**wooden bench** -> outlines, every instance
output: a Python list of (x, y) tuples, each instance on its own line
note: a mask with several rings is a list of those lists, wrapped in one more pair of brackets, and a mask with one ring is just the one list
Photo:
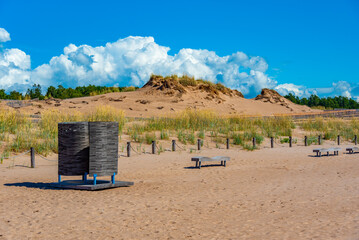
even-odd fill
[(226, 161), (229, 161), (230, 159), (230, 157), (223, 156), (207, 157), (200, 156), (196, 156), (191, 158), (191, 161), (195, 161), (196, 163), (196, 167), (201, 168), (201, 163), (205, 161), (221, 161), (221, 166), (227, 167), (226, 166)]
[(347, 149), (346, 147), (346, 152), (347, 150), (349, 154), (353, 154), (354, 152), (358, 152), (359, 150), (359, 148), (357, 147), (348, 147)]
[(322, 153), (327, 153), (327, 156), (329, 156), (329, 154), (332, 150), (334, 153), (334, 155), (339, 155), (339, 151), (341, 151), (341, 148), (335, 147), (331, 148), (325, 148), (313, 149), (313, 152), (315, 152), (317, 157), (321, 157), (322, 155)]

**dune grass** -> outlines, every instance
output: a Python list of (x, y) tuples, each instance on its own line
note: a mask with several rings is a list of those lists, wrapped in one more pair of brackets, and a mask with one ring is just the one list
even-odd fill
[[(140, 123), (135, 123), (128, 126), (126, 132), (135, 141), (139, 139), (143, 141), (146, 139), (145, 132), (160, 132), (161, 139), (163, 139), (164, 132), (168, 133), (165, 139), (169, 139), (169, 137), (176, 137), (182, 144), (196, 144), (196, 138), (203, 139), (210, 138), (212, 142), (224, 144), (226, 138), (230, 138), (233, 144), (244, 146), (252, 141), (254, 136), (258, 145), (262, 143), (265, 137), (270, 137), (291, 136), (295, 125), (292, 119), (287, 117), (265, 118), (256, 118), (252, 119), (241, 116), (221, 117), (212, 111), (204, 110), (197, 111), (195, 110), (185, 110), (174, 115), (145, 119)], [(170, 134), (174, 132), (176, 134)]]
[(46, 155), (52, 152), (57, 153), (58, 149), (57, 134), (58, 136), (58, 122), (91, 121), (115, 121), (119, 122), (119, 128), (122, 132), (125, 120), (123, 111), (118, 110), (108, 107), (100, 107), (95, 110), (87, 114), (76, 112), (65, 113), (57, 111), (44, 111), (42, 114), (40, 123), (34, 123), (26, 116), (20, 114), (13, 110), (0, 110), (0, 141), (2, 142), (1, 149), (0, 158), (6, 156), (9, 152), (13, 152), (17, 153), (26, 151), (33, 147), (37, 153)]
[(355, 118), (348, 120), (336, 118), (329, 118), (325, 119), (321, 117), (317, 117), (319, 118), (311, 119), (307, 120), (299, 124), (302, 129), (312, 134), (318, 135), (322, 135), (325, 140), (335, 140), (339, 134), (344, 140), (349, 141), (353, 141), (355, 135), (359, 135), (359, 120)]
[(257, 144), (261, 144), (265, 136), (280, 136), (291, 133), (293, 126), (292, 119), (278, 118), (277, 120), (255, 119), (251, 119), (238, 116), (230, 117), (221, 117), (211, 111), (204, 111), (186, 110), (177, 114), (173, 117), (167, 116), (142, 120), (138, 122), (129, 122), (125, 127), (125, 117), (123, 111), (104, 106), (86, 114), (75, 112), (44, 111), (41, 116), (41, 121), (38, 123), (32, 123), (27, 116), (20, 115), (15, 110), (7, 111), (0, 111), (0, 141), (3, 142), (2, 151), (7, 154), (9, 152), (22, 152), (34, 147), (37, 152), (46, 155), (52, 152), (57, 153), (57, 146), (58, 122), (64, 122), (87, 121), (115, 121), (119, 122), (120, 135), (124, 132), (129, 136), (132, 141), (149, 144), (158, 139), (167, 140), (171, 137), (176, 137), (182, 144), (196, 144), (196, 138), (205, 139), (209, 137), (214, 142), (224, 144), (227, 137), (231, 138), (233, 143), (244, 147), (255, 136)]
[[(309, 135), (308, 137), (307, 135), (307, 142), (308, 146), (312, 145), (313, 144), (317, 145), (318, 143), (319, 145), (318, 140), (318, 136), (313, 135)], [(323, 144), (323, 140), (321, 140), (321, 144)]]
[[(12, 152), (18, 153), (26, 151), (33, 147), (38, 153), (46, 155), (52, 152), (57, 153), (58, 122), (88, 121), (119, 121), (119, 135), (126, 135), (130, 140), (140, 144), (139, 148), (144, 148), (143, 144), (150, 144), (154, 141), (168, 141), (173, 138), (184, 144), (196, 145), (197, 138), (204, 140), (207, 146), (210, 141), (218, 147), (226, 142), (226, 138), (230, 139), (231, 144), (240, 146), (247, 150), (254, 150), (251, 139), (255, 138), (257, 149), (262, 144), (265, 138), (275, 137), (283, 143), (288, 142), (288, 137), (293, 135), (293, 131), (296, 127), (306, 132), (308, 137), (308, 144), (318, 144), (318, 135), (323, 136), (323, 140), (335, 140), (337, 135), (341, 135), (343, 140), (352, 141), (355, 135), (359, 135), (359, 120), (354, 118), (350, 120), (346, 120), (335, 118), (318, 118), (306, 120), (296, 123), (289, 117), (263, 117), (251, 118), (240, 116), (234, 116), (222, 117), (212, 111), (204, 110), (200, 111), (192, 110), (186, 110), (173, 116), (166, 116), (147, 119), (134, 120), (126, 119), (123, 111), (105, 106), (88, 113), (73, 112), (45, 111), (41, 113), (41, 121), (34, 123), (26, 116), (20, 114), (14, 110), (0, 110), (0, 160), (7, 156)], [(293, 137), (293, 143), (297, 140)]]

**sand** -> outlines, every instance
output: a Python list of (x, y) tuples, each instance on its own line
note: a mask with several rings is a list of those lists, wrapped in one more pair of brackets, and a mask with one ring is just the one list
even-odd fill
[[(254, 99), (246, 99), (233, 94), (231, 96), (220, 93), (214, 96), (203, 90), (198, 90), (188, 87), (185, 93), (181, 94), (177, 93), (172, 89), (165, 89), (175, 94), (169, 94), (151, 86), (146, 86), (133, 92), (126, 92), (110, 93), (96, 96), (66, 99), (55, 99), (23, 101), (23, 107), (19, 108), (15, 107), (20, 113), (40, 116), (44, 111), (51, 110), (56, 110), (67, 113), (76, 112), (88, 113), (100, 106), (110, 106), (116, 109), (120, 109), (124, 111), (126, 117), (143, 117), (166, 116), (173, 114), (179, 113), (186, 109), (203, 110), (210, 110), (222, 116), (244, 115), (255, 116), (270, 116), (280, 114), (294, 114), (317, 113), (323, 112), (321, 110), (313, 109), (306, 106), (295, 104), (281, 96), (273, 90), (268, 90), (259, 95)], [(11, 109), (8, 105), (9, 101), (0, 101), (0, 109)]]
[[(312, 150), (315, 146), (306, 147), (295, 145), (292, 149), (285, 145), (276, 145), (274, 149), (266, 148), (251, 152), (235, 149), (204, 149), (200, 152), (166, 152), (159, 155), (145, 154), (120, 158), (118, 180), (134, 181), (136, 185), (126, 188), (119, 188), (92, 192), (86, 191), (47, 189), (45, 183), (57, 181), (57, 163), (46, 161), (37, 156), (35, 169), (28, 168), (29, 156), (20, 157), (14, 161), (6, 160), (0, 166), (0, 239), (359, 239), (359, 154), (343, 154), (320, 158), (312, 157)], [(213, 166), (194, 170), (190, 157), (197, 155), (226, 155), (232, 157), (227, 167)], [(326, 141), (324, 147), (335, 145)], [(62, 179), (79, 179), (79, 177), (65, 177)], [(51, 155), (48, 159), (56, 159), (58, 155)], [(342, 144), (343, 149), (349, 144)]]

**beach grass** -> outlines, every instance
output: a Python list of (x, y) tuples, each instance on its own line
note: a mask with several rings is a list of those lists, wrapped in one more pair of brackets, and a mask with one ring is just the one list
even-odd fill
[[(287, 143), (295, 128), (305, 132), (308, 137), (308, 144), (318, 144), (318, 135), (322, 136), (324, 140), (335, 140), (339, 134), (344, 141), (353, 141), (355, 135), (359, 135), (359, 120), (355, 118), (351, 119), (327, 118), (316, 118), (296, 122), (290, 117), (258, 117), (232, 116), (220, 116), (213, 111), (188, 109), (173, 115), (136, 120), (126, 118), (123, 111), (106, 106), (102, 106), (88, 113), (51, 111), (43, 111), (39, 122), (32, 122), (28, 116), (19, 114), (16, 110), (0, 110), (0, 158), (4, 158), (12, 152), (18, 153), (26, 151), (33, 147), (39, 153), (45, 155), (52, 153), (57, 153), (58, 122), (92, 121), (119, 121), (119, 136), (130, 140), (140, 144), (140, 148), (144, 148), (143, 144), (150, 144), (154, 141), (167, 141), (174, 139), (185, 145), (195, 145), (200, 138), (207, 143), (211, 142), (217, 147), (226, 142), (227, 137), (233, 145), (237, 145), (247, 150), (254, 150), (252, 141), (255, 137), (257, 149), (266, 138), (274, 137), (283, 143)], [(293, 138), (293, 144), (298, 139)]]
[(87, 114), (83, 114), (78, 112), (71, 112), (65, 113), (57, 111), (44, 111), (41, 116), (41, 121), (38, 123), (33, 123), (28, 116), (22, 115), (13, 110), (0, 110), (0, 140), (2, 143), (2, 152), (0, 155), (2, 157), (9, 152), (13, 152), (17, 153), (26, 151), (33, 147), (37, 153), (45, 155), (52, 153), (57, 153), (58, 149), (58, 122), (65, 122), (88, 121), (115, 121), (119, 122), (119, 128), (121, 132), (125, 122), (123, 111), (122, 111), (105, 106), (106, 107), (100, 107)]
[(306, 120), (299, 124), (300, 127), (311, 134), (320, 135), (326, 140), (336, 140), (338, 135), (343, 139), (347, 141), (353, 141), (355, 135), (359, 135), (359, 121), (356, 117), (349, 120), (345, 119), (336, 118), (332, 117), (333, 118), (328, 118), (316, 117), (318, 118)]

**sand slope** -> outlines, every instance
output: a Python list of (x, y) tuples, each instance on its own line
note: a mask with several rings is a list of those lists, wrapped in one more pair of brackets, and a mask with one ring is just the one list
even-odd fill
[[(131, 117), (148, 117), (166, 115), (188, 109), (204, 109), (214, 111), (221, 115), (260, 115), (267, 116), (275, 114), (296, 113), (317, 112), (320, 110), (314, 110), (308, 107), (295, 104), (286, 99), (273, 90), (264, 89), (260, 95), (253, 99), (245, 99), (240, 92), (226, 88), (222, 91), (218, 91), (208, 84), (199, 84), (195, 87), (191, 86), (183, 87), (183, 86), (164, 79), (151, 79), (144, 87), (136, 91), (132, 92), (110, 93), (96, 96), (68, 99), (63, 100), (59, 99), (38, 100), (26, 101), (30, 106), (21, 107), (20, 111), (25, 113), (34, 114), (41, 114), (44, 110), (55, 109), (66, 112), (76, 111), (87, 112), (93, 109), (97, 106), (109, 105), (125, 111), (125, 115)], [(1, 108), (8, 108), (4, 100), (0, 105)]]

